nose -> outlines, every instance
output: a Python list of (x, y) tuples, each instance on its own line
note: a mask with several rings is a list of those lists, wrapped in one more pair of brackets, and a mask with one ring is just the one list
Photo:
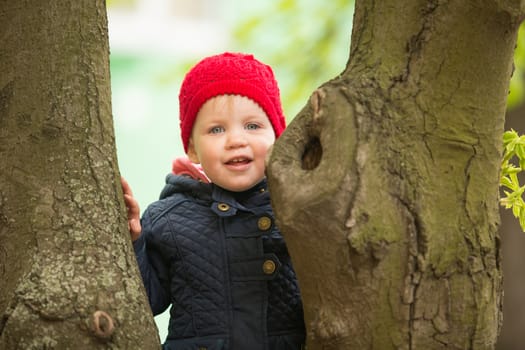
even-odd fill
[(246, 134), (242, 128), (233, 128), (235, 129), (230, 129), (227, 134), (227, 139), (226, 148), (229, 149), (233, 149), (237, 148), (244, 147), (247, 145), (247, 141)]

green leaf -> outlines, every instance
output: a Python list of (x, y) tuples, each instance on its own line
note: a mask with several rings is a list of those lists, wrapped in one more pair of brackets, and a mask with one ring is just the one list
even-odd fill
[(519, 161), (520, 167), (520, 172), (521, 170), (521, 169), (525, 169), (525, 158), (521, 158), (521, 156)]
[(506, 168), (505, 169), (505, 173), (510, 175), (511, 174), (516, 174), (522, 171), (522, 168), (520, 167), (516, 167), (512, 164), (508, 164)]
[(519, 136), (517, 132), (514, 130), (512, 129), (509, 131), (504, 132), (503, 136), (503, 140), (504, 144), (505, 145), (509, 143), (513, 140), (519, 138)]
[(513, 184), (510, 178), (506, 176), (503, 176), (500, 182), (501, 186), (504, 186), (510, 189), (514, 189)]
[(512, 204), (512, 210), (514, 217), (518, 218), (519, 216), (520, 218), (520, 214), (522, 211), (520, 207), (514, 204), (513, 206)]

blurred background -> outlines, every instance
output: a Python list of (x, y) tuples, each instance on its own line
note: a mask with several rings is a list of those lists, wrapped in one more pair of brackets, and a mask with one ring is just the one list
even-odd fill
[[(157, 199), (173, 159), (184, 154), (179, 135), (178, 118), (178, 94), (180, 85), (186, 71), (203, 57), (226, 51), (251, 53), (272, 67), (280, 86), (284, 109), (288, 122), (299, 112), (315, 88), (342, 72), (348, 59), (354, 4), (352, 0), (249, 0), (107, 0), (109, 29), (113, 112), (118, 157), (121, 174), (129, 181), (142, 209)], [(522, 349), (525, 342), (525, 235), (509, 211), (502, 211), (501, 230), (505, 284), (504, 324), (498, 349)], [(508, 103), (507, 129), (513, 128), (521, 134), (525, 132), (525, 26), (522, 25), (515, 57), (515, 67)], [(165, 339), (169, 316), (167, 312), (155, 318), (161, 339)]]

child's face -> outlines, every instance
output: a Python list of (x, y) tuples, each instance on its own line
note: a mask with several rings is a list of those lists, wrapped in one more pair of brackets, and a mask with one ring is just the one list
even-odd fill
[(265, 158), (269, 148), (275, 142), (275, 134), (267, 115), (259, 105), (250, 99), (239, 95), (220, 95), (206, 101), (202, 106), (196, 117), (188, 147), (188, 157), (195, 163), (200, 163), (204, 171), (212, 182), (230, 191), (244, 191), (254, 186), (265, 177)]

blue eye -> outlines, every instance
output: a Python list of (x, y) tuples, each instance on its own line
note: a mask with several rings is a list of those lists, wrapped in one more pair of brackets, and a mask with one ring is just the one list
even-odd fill
[(246, 129), (251, 130), (256, 130), (260, 128), (259, 124), (251, 123), (246, 125)]
[(224, 128), (220, 126), (217, 126), (210, 128), (210, 133), (215, 134), (220, 133), (224, 131)]

